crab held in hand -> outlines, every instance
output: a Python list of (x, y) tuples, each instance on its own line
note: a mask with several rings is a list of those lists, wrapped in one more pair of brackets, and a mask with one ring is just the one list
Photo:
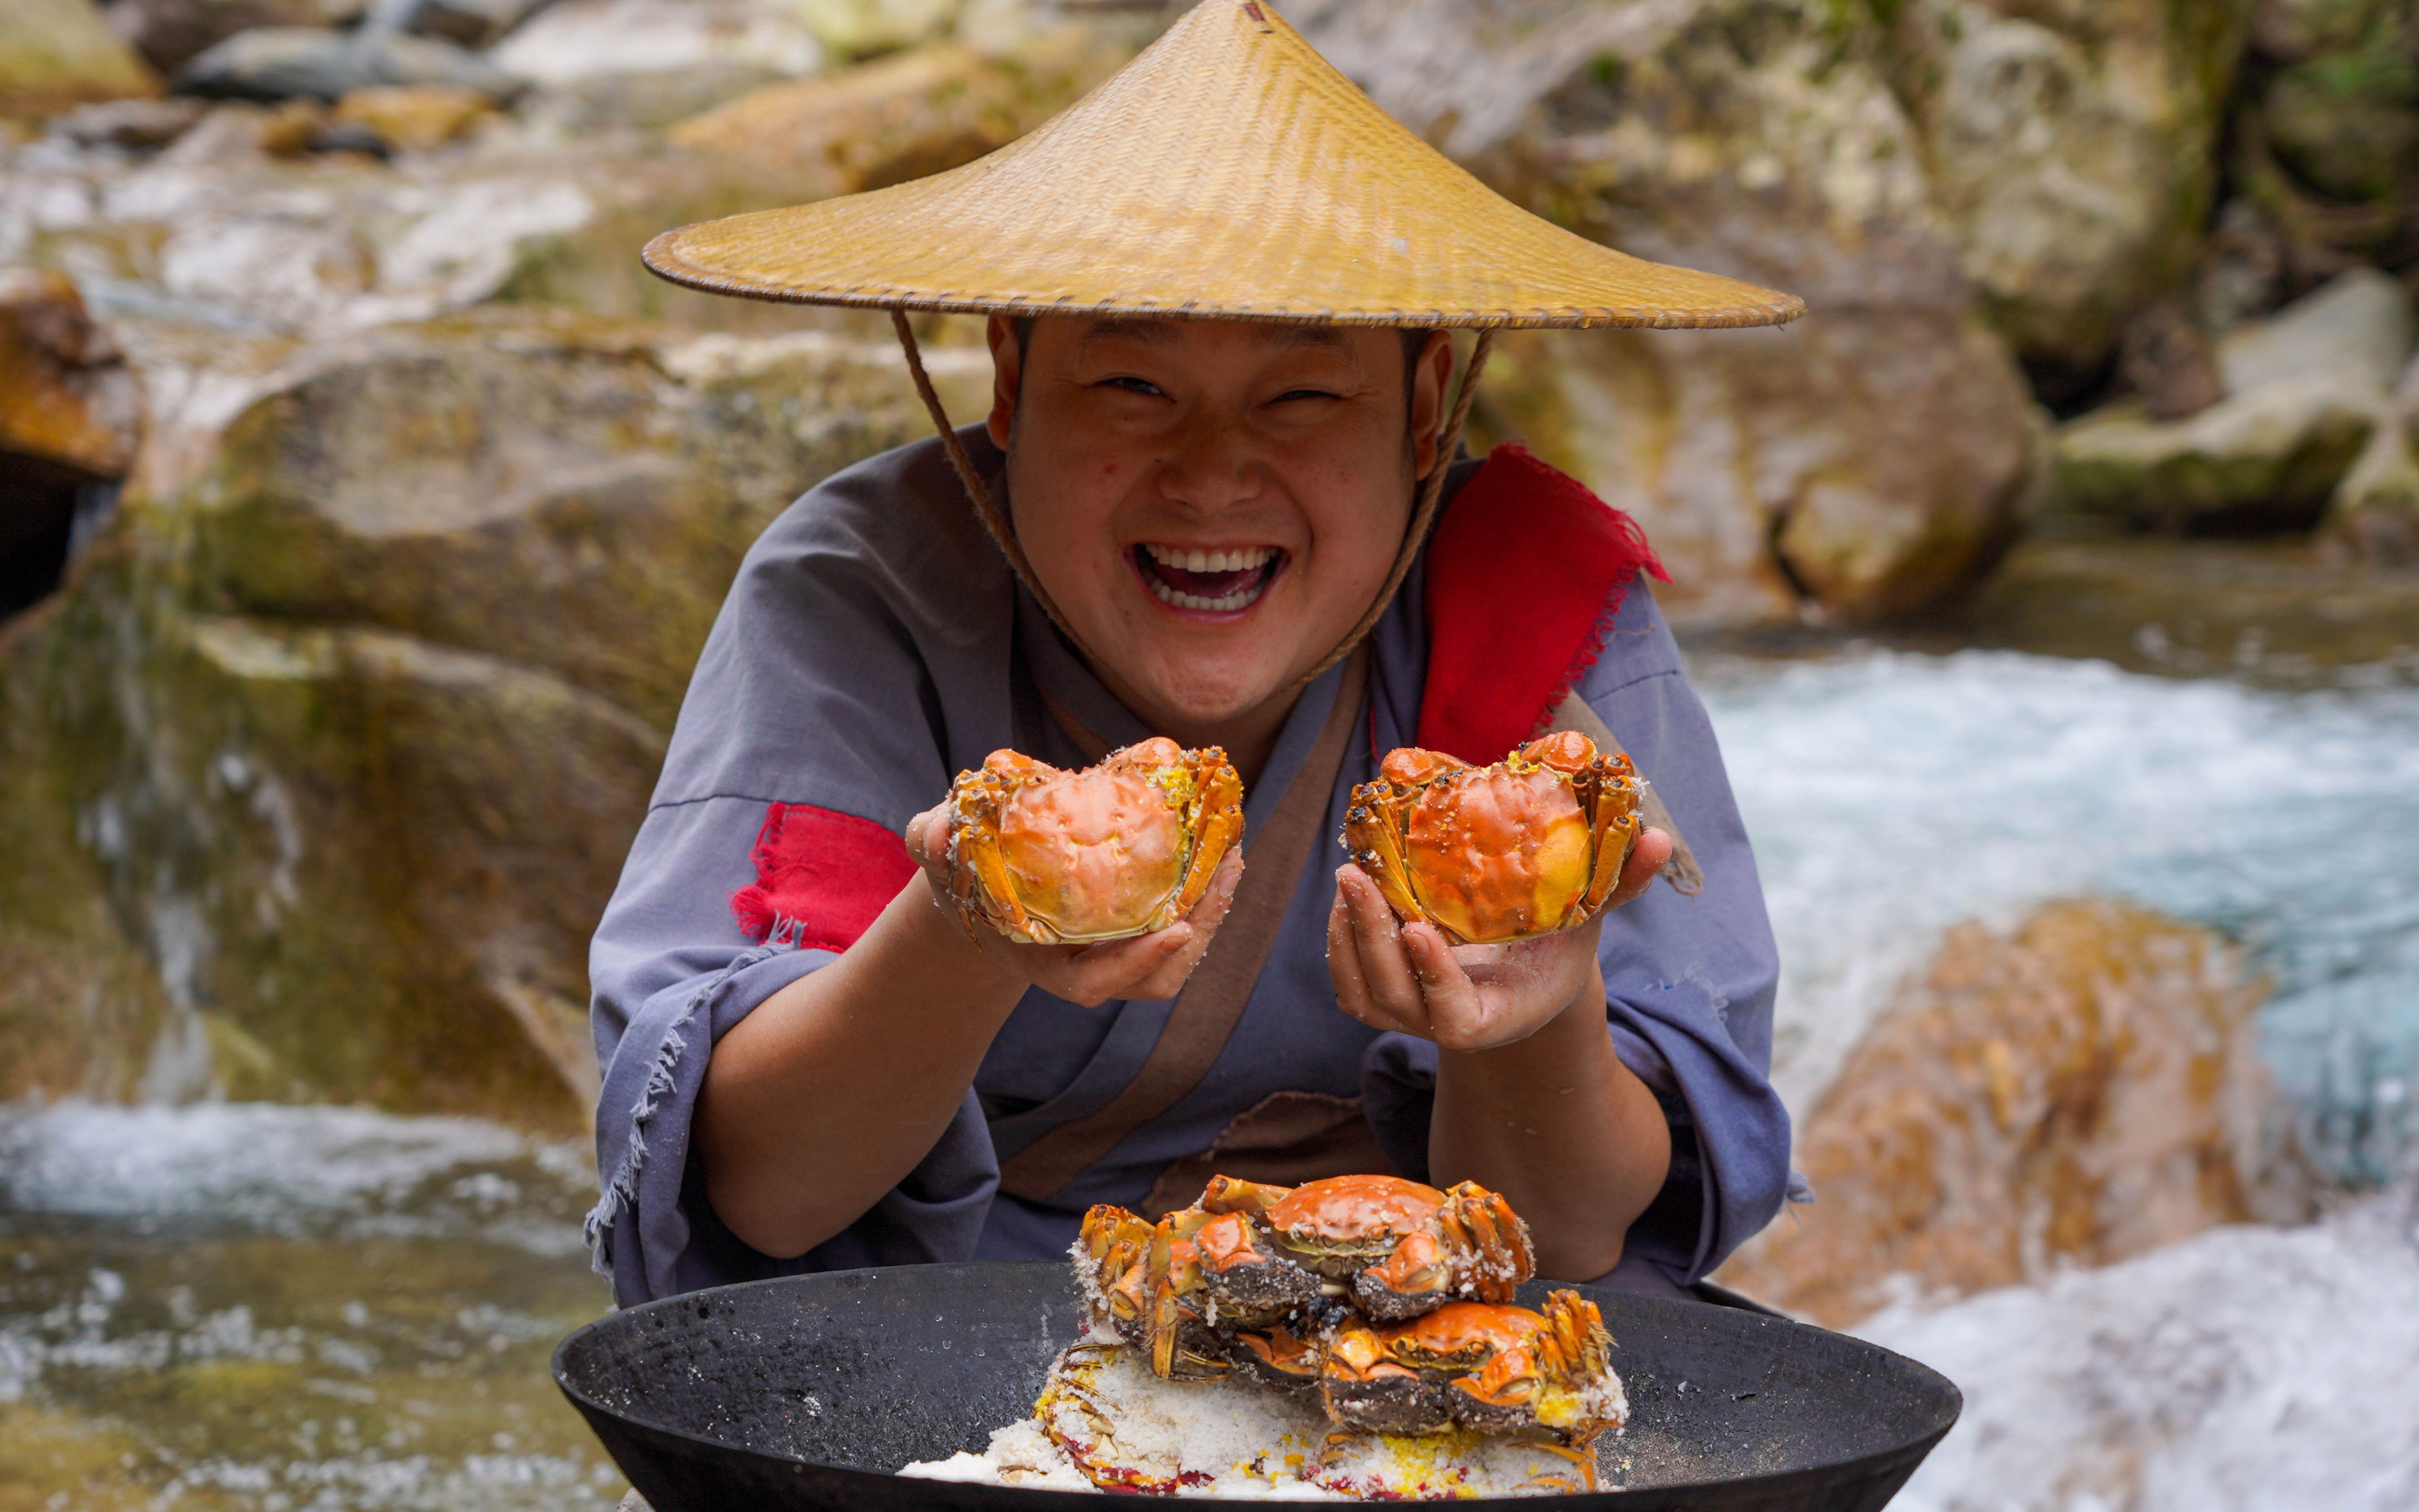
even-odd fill
[(1474, 767), (1445, 754), (1414, 748), (1396, 748), (1383, 759), (1379, 780), (1355, 786), (1341, 841), (1401, 919), (1433, 924), (1452, 945), (1505, 943), (1545, 936), (1582, 925), (1605, 905), (1641, 833), (1641, 785), (1626, 754), (1602, 755), (1586, 735), (1565, 731), (1534, 739), (1489, 767)]
[(992, 752), (979, 770), (960, 773), (949, 798), (949, 869), (951, 892), (970, 933), (979, 922), (1016, 941), (1049, 944), (1086, 944), (1128, 938), (1162, 929), (1183, 918), (1206, 891), (1225, 854), (1240, 841), (1243, 825), (1240, 779), (1220, 748), (1186, 750), (1163, 736), (1117, 750), (1097, 765), (1070, 773), (1007, 748)]
[(1330, 1418), (1345, 1427), (1373, 1432), (1423, 1433), (1456, 1427), (1487, 1432), (1540, 1428), (1579, 1448), (1626, 1419), (1627, 1406), (1610, 1361), (1610, 1341), (1596, 1305), (1570, 1290), (1550, 1292), (1542, 1312), (1507, 1304), (1453, 1302), (1408, 1322), (1376, 1328), (1353, 1322), (1337, 1330), (1323, 1350), (1319, 1390)]

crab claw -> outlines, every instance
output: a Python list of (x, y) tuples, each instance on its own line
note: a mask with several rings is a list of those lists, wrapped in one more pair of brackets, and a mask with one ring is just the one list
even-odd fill
[(1450, 1425), (1450, 1414), (1445, 1400), (1420, 1372), (1392, 1359), (1387, 1342), (1365, 1325), (1351, 1324), (1338, 1330), (1329, 1340), (1319, 1380), (1322, 1405), (1331, 1420), (1343, 1427), (1366, 1432), (1414, 1434), (1438, 1430)]
[(1234, 1349), (1229, 1352), (1237, 1365), (1264, 1383), (1287, 1391), (1307, 1391), (1319, 1385), (1321, 1359), (1317, 1342), (1300, 1337), (1282, 1326), (1254, 1331), (1238, 1331), (1233, 1336)]

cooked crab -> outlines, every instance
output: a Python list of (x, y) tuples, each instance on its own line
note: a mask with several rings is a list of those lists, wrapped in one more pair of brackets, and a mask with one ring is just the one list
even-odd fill
[(1117, 750), (1095, 766), (1069, 773), (1008, 748), (993, 752), (978, 771), (961, 772), (950, 791), (949, 854), (951, 890), (970, 933), (978, 921), (1019, 942), (1080, 944), (1126, 938), (1161, 929), (1183, 917), (1202, 896), (1225, 854), (1240, 840), (1243, 825), (1240, 779), (1219, 747), (1186, 750), (1165, 737), (1155, 737)]
[(1448, 755), (1414, 748), (1396, 748), (1381, 762), (1379, 780), (1355, 786), (1341, 841), (1401, 919), (1436, 925), (1452, 944), (1503, 943), (1539, 937), (1580, 926), (1604, 906), (1640, 834), (1641, 786), (1626, 754), (1601, 755), (1586, 735), (1565, 731), (1533, 740), (1492, 766), (1475, 767)]
[(1317, 1363), (1305, 1335), (1342, 1316), (1344, 1307), (1322, 1297), (1319, 1277), (1293, 1266), (1288, 1276), (1256, 1267), (1250, 1227), (1242, 1214), (1212, 1214), (1196, 1207), (1170, 1214), (1154, 1227), (1121, 1208), (1098, 1204), (1086, 1213), (1075, 1249), (1079, 1275), (1092, 1304), (1094, 1319), (1147, 1353), (1155, 1373), (1164, 1379), (1218, 1379), (1238, 1365), (1271, 1384), (1306, 1387), (1316, 1383)]
[(1102, 1204), (1086, 1213), (1075, 1252), (1097, 1319), (1148, 1353), (1162, 1378), (1224, 1376), (1235, 1365), (1274, 1384), (1306, 1384), (1309, 1378), (1296, 1344), (1348, 1319), (1352, 1304), (1380, 1322), (1409, 1319), (1458, 1296), (1502, 1303), (1534, 1272), (1526, 1228), (1499, 1196), (1470, 1182), (1445, 1192), (1389, 1176), (1345, 1176), (1288, 1188), (1218, 1177), (1210, 1181), (1199, 1203), (1151, 1225), (1122, 1209)]
[(1205, 1190), (1199, 1211), (1250, 1220), (1243, 1229), (1256, 1242), (1231, 1249), (1212, 1273), (1221, 1293), (1243, 1300), (1254, 1292), (1298, 1287), (1287, 1273), (1302, 1273), (1347, 1288), (1351, 1300), (1373, 1319), (1394, 1321), (1415, 1316), (1456, 1297), (1508, 1303), (1516, 1287), (1534, 1273), (1526, 1227), (1501, 1196), (1470, 1181), (1444, 1191), (1392, 1176), (1358, 1175), (1326, 1179), (1288, 1189), (1215, 1176)]
[(1331, 1418), (1343, 1427), (1373, 1432), (1422, 1433), (1456, 1427), (1489, 1432), (1532, 1428), (1547, 1429), (1567, 1445), (1581, 1448), (1626, 1418), (1626, 1401), (1610, 1362), (1610, 1342), (1596, 1306), (1572, 1290), (1551, 1292), (1542, 1312), (1507, 1304), (1452, 1303), (1408, 1322), (1379, 1328), (1350, 1323), (1333, 1333), (1322, 1352), (1321, 1397)]

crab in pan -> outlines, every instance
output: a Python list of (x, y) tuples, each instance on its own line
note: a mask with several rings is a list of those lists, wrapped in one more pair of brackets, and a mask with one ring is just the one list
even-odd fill
[(1086, 1214), (1077, 1244), (1078, 1263), (1098, 1320), (1149, 1353), (1154, 1372), (1165, 1379), (1220, 1377), (1238, 1367), (1271, 1384), (1307, 1386), (1313, 1379), (1305, 1341), (1348, 1319), (1352, 1304), (1381, 1322), (1411, 1318), (1459, 1296), (1503, 1303), (1534, 1270), (1526, 1228), (1499, 1196), (1467, 1181), (1447, 1192), (1389, 1176), (1344, 1176), (1287, 1188), (1216, 1176), (1198, 1203), (1151, 1225), (1120, 1208), (1098, 1205)]
[(1508, 1303), (1516, 1287), (1534, 1273), (1527, 1228), (1500, 1196), (1469, 1181), (1444, 1191), (1392, 1176), (1360, 1175), (1326, 1179), (1288, 1188), (1212, 1177), (1198, 1209), (1228, 1221), (1252, 1242), (1208, 1256), (1213, 1288), (1240, 1300), (1302, 1285), (1290, 1277), (1299, 1273), (1343, 1288), (1364, 1314), (1384, 1322), (1410, 1318), (1456, 1297)]
[(951, 891), (970, 933), (979, 921), (1011, 939), (1029, 943), (1081, 944), (1128, 938), (1163, 928), (1183, 917), (1206, 891), (1222, 857), (1240, 841), (1243, 825), (1240, 779), (1219, 747), (1187, 750), (1163, 736), (1117, 750), (1097, 765), (1070, 773), (1008, 748), (992, 752), (979, 770), (962, 772), (951, 787), (948, 854)]
[(1582, 1449), (1607, 1427), (1619, 1426), (1626, 1416), (1626, 1399), (1610, 1362), (1610, 1340), (1596, 1306), (1572, 1290), (1550, 1292), (1541, 1312), (1506, 1304), (1453, 1302), (1410, 1321), (1377, 1328), (1355, 1322), (1336, 1330), (1321, 1351), (1320, 1393), (1329, 1416), (1341, 1427), (1367, 1432), (1423, 1433), (1458, 1427), (1481, 1431), (1546, 1430), (1568, 1446)]
[(1455, 945), (1505, 943), (1548, 935), (1582, 925), (1604, 906), (1641, 832), (1641, 787), (1626, 754), (1604, 755), (1584, 734), (1564, 731), (1534, 739), (1494, 764), (1477, 768), (1448, 755), (1415, 748), (1397, 748), (1383, 758), (1379, 780), (1355, 786), (1341, 841), (1401, 919), (1432, 923)]
[(1290, 1278), (1257, 1277), (1232, 1286), (1225, 1274), (1238, 1269), (1239, 1246), (1249, 1244), (1241, 1217), (1186, 1209), (1152, 1225), (1121, 1208), (1099, 1204), (1086, 1212), (1076, 1247), (1077, 1269), (1092, 1306), (1093, 1319), (1145, 1352), (1155, 1374), (1164, 1379), (1221, 1379), (1237, 1367), (1272, 1384), (1305, 1387), (1316, 1384), (1316, 1360), (1306, 1356), (1306, 1332), (1344, 1315), (1342, 1304), (1322, 1296), (1318, 1278), (1297, 1268)]

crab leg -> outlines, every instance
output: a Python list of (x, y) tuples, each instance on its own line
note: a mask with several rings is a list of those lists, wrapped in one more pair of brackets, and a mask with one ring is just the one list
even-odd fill
[(971, 936), (975, 935), (978, 915), (970, 895), (978, 887), (983, 892), (991, 909), (1004, 918), (1003, 932), (1015, 938), (1047, 944), (1060, 942), (1055, 931), (1025, 911), (1009, 878), (994, 825), (970, 825), (959, 828), (953, 837), (962, 867), (957, 885), (962, 918)]
[(1169, 906), (1167, 923), (1184, 918), (1206, 891), (1227, 849), (1239, 841), (1243, 828), (1240, 781), (1231, 765), (1221, 760), (1203, 772), (1188, 824), (1194, 838), (1180, 891)]
[(1636, 815), (1637, 787), (1631, 764), (1625, 755), (1599, 762), (1583, 779), (1595, 851), (1588, 889), (1570, 910), (1579, 922), (1599, 911), (1616, 885), (1641, 828)]
[[(1410, 885), (1410, 871), (1395, 815), (1366, 793), (1372, 784), (1355, 790), (1353, 805), (1348, 811), (1344, 841), (1355, 862), (1376, 884), (1389, 904), (1400, 919), (1416, 920), (1426, 917)], [(1443, 931), (1451, 943), (1462, 943), (1448, 931)]]

